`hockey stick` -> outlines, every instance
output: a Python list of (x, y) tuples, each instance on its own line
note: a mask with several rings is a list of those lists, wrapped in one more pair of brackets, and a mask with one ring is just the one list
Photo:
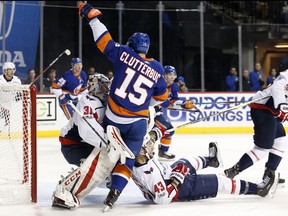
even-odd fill
[(201, 112), (197, 107), (197, 110), (186, 109), (174, 108), (168, 108), (166, 109), (176, 111), (189, 112)]
[(108, 141), (101, 136), (95, 129), (87, 120), (73, 103), (73, 101), (71, 100), (69, 100), (68, 103), (74, 110), (86, 123), (93, 131), (101, 140), (107, 147), (109, 145)]
[[(92, 126), (82, 114), (78, 109), (73, 103), (71, 100), (67, 102), (75, 111), (87, 124), (103, 142), (107, 145), (109, 145), (109, 141), (108, 141), (102, 137), (100, 135)], [(134, 175), (132, 170), (127, 166), (125, 165), (128, 170), (130, 171), (132, 179), (148, 194), (150, 195), (148, 196), (154, 197), (154, 196), (150, 190), (146, 188), (144, 184)], [(134, 155), (126, 145), (125, 151), (130, 151), (133, 156), (135, 157)], [(106, 212), (108, 210), (107, 208)], [(120, 145), (119, 142), (118, 144)]]
[(66, 49), (66, 50), (62, 52), (59, 56), (50, 63), (48, 67), (47, 67), (41, 72), (40, 73), (33, 81), (29, 84), (30, 86), (34, 84), (46, 71), (64, 54), (65, 53), (68, 57), (71, 53), (72, 52), (68, 49)]
[(197, 123), (203, 121), (212, 117), (217, 116), (230, 111), (246, 106), (252, 103), (254, 103), (265, 99), (271, 96), (265, 96), (260, 98), (259, 98), (249, 101), (245, 102), (233, 107), (227, 109), (216, 113), (214, 113), (210, 115), (199, 119), (195, 121), (189, 122), (186, 123), (170, 129), (166, 131), (169, 132), (170, 132), (180, 128), (188, 126), (188, 125)]
[(200, 105), (204, 105), (219, 104), (237, 104), (249, 102), (250, 101), (221, 101), (223, 102), (219, 101), (221, 102), (198, 102), (193, 104), (199, 105), (202, 106)]
[[(103, 138), (87, 120), (84, 115), (80, 112), (76, 106), (74, 105), (72, 100), (69, 100), (68, 103), (74, 110), (85, 122), (93, 131), (101, 140), (107, 147), (109, 145), (109, 141)], [(119, 145), (115, 147), (119, 148), (119, 147), (124, 150), (125, 150), (127, 158), (128, 157), (134, 159), (135, 157), (135, 156), (131, 151), (126, 145), (125, 143), (121, 142), (121, 141), (117, 136), (115, 132), (113, 134), (113, 138), (117, 139), (117, 144)]]

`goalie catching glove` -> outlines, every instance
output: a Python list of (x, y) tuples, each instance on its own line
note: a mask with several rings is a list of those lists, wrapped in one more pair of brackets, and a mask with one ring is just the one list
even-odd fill
[(183, 183), (185, 179), (185, 177), (189, 174), (190, 168), (185, 165), (181, 163), (177, 164), (172, 170), (171, 175), (170, 173), (170, 178), (172, 181), (176, 181), (178, 185)]
[(288, 120), (288, 104), (284, 103), (280, 103), (282, 104), (279, 104), (279, 109), (278, 114), (277, 116), (280, 121), (283, 122), (287, 120)]

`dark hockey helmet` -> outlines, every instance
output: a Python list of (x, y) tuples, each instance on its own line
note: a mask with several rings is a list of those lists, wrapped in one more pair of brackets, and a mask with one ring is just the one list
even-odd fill
[(76, 57), (74, 58), (72, 58), (71, 62), (72, 68), (75, 64), (82, 63), (82, 60), (80, 58)]
[(175, 67), (167, 65), (168, 66), (164, 66), (164, 75), (170, 74), (171, 73), (175, 75), (175, 77), (177, 77), (177, 73)]
[(150, 44), (150, 39), (148, 35), (146, 33), (136, 32), (128, 39), (127, 45), (132, 48), (135, 52), (140, 53), (144, 53), (146, 54), (148, 52)]

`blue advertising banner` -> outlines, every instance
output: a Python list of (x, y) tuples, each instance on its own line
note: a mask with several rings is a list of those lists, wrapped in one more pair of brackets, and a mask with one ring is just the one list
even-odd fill
[[(31, 68), (35, 68), (35, 64), (37, 52), (37, 48), (39, 36), (40, 24), (40, 6), (39, 1), (0, 1), (0, 63), (1, 69), (0, 74), (2, 74), (2, 66), (3, 62), (8, 61), (13, 62), (16, 66), (16, 74), (18, 77), (23, 79), (28, 77), (27, 71)], [(5, 43), (5, 46), (2, 45)]]

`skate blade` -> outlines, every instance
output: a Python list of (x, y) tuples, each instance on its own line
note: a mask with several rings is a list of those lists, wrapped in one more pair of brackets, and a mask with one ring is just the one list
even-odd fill
[(67, 205), (63, 202), (59, 202), (59, 200), (53, 200), (52, 205), (52, 207), (56, 208), (67, 209), (71, 209), (71, 207)]
[[(222, 158), (220, 151), (220, 150), (219, 146), (217, 142), (214, 142), (217, 148), (217, 157), (219, 162), (219, 166), (216, 168), (223, 168), (224, 166)], [(224, 175), (226, 176), (225, 173)]]
[(274, 184), (272, 185), (270, 190), (267, 196), (268, 197), (272, 199), (273, 199), (275, 194), (278, 187), (279, 180), (280, 176), (280, 173), (275, 173), (275, 177)]
[(111, 207), (107, 205), (105, 205), (102, 210), (103, 213), (107, 212), (110, 208), (111, 210)]

